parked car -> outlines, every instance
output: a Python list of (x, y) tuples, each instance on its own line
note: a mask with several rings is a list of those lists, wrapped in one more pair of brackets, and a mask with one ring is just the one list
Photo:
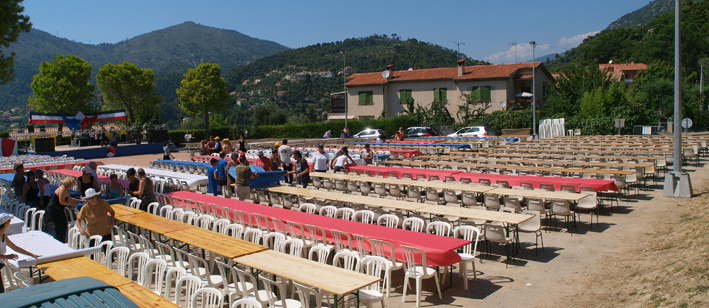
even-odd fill
[[(404, 132), (405, 138), (419, 137), (436, 136), (439, 134), (429, 127), (408, 127)], [(395, 135), (391, 135), (391, 139), (395, 138)]]
[(380, 129), (366, 129), (362, 131), (361, 131), (351, 137), (355, 138), (376, 138), (380, 136), (386, 136), (386, 132)]
[(467, 127), (462, 128), (455, 132), (446, 136), (450, 137), (478, 137), (495, 136), (495, 132), (489, 127), (483, 126), (473, 126)]

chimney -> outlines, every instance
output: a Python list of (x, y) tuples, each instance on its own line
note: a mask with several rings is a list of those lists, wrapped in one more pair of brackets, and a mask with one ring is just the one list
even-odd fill
[(386, 78), (388, 80), (392, 78), (393, 78), (394, 69), (394, 65), (392, 64), (390, 64), (386, 66), (386, 71), (388, 71), (388, 74)]
[(465, 71), (465, 59), (461, 59), (457, 61), (457, 68), (458, 76), (463, 76), (463, 75)]

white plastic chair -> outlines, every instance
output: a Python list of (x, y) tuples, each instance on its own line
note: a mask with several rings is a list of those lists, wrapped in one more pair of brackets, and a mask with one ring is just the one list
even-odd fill
[(366, 304), (367, 308), (371, 308), (373, 303), (377, 302), (381, 302), (383, 308), (384, 308), (384, 295), (381, 289), (389, 285), (388, 281), (389, 279), (388, 262), (385, 258), (377, 256), (367, 256), (361, 259), (361, 264), (362, 270), (365, 274), (382, 279), (382, 280), (363, 288), (359, 290), (359, 298), (360, 302)]
[(464, 279), (464, 289), (468, 291), (468, 284), (467, 263), (471, 262), (474, 274), (474, 279), (476, 280), (475, 258), (480, 235), (480, 231), (478, 228), (471, 226), (459, 226), (453, 230), (454, 237), (463, 239), (473, 242), (462, 247), (462, 252), (458, 253), (461, 258), (459, 265), (459, 275)]
[(156, 294), (161, 295), (162, 293), (164, 280), (167, 267), (167, 262), (163, 260), (159, 259), (155, 259), (148, 261), (143, 272), (143, 277), (141, 285), (151, 290)]
[(187, 275), (177, 280), (175, 291), (175, 296), (173, 302), (174, 303), (182, 307), (187, 307), (191, 302), (193, 296), (200, 287), (202, 282), (201, 282), (200, 278), (192, 275)]
[(222, 308), (223, 304), (223, 297), (221, 291), (215, 288), (211, 287), (205, 287), (197, 290), (192, 296), (190, 302), (190, 308)]
[[(404, 251), (405, 267), (405, 278), (403, 290), (402, 302), (405, 302), (408, 285), (409, 280), (413, 278), (416, 282), (416, 306), (420, 307), (420, 298), (422, 279), (434, 278), (439, 298), (442, 299), (438, 275), (435, 269), (429, 268), (426, 264), (426, 255), (425, 251), (413, 247), (402, 245), (399, 247)], [(416, 262), (416, 256), (417, 254), (421, 256), (421, 266), (418, 266)]]
[(231, 304), (230, 308), (262, 308), (263, 306), (257, 300), (250, 298), (242, 298), (235, 301)]

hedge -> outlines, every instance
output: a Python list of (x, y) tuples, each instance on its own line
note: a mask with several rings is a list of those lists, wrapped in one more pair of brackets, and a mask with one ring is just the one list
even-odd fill
[[(321, 138), (327, 130), (331, 130), (334, 137), (339, 137), (345, 125), (343, 120), (333, 120), (335, 121), (300, 124), (266, 125), (256, 127), (249, 133), (248, 138)], [(405, 128), (419, 125), (416, 121), (414, 116), (400, 116), (394, 118), (349, 120), (348, 125), (352, 134), (356, 133), (367, 128), (383, 129), (389, 136), (393, 134), (401, 127)]]

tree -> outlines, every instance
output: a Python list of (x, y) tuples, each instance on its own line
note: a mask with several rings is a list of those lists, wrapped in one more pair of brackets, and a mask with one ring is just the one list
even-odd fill
[[(29, 32), (32, 26), (29, 16), (20, 14), (24, 11), (24, 7), (20, 5), (23, 0), (2, 0), (0, 3), (1, 8), (0, 11), (0, 35), (0, 45), (5, 48), (9, 47), (11, 42), (16, 42), (21, 32)], [(0, 84), (4, 84), (10, 81), (14, 78), (14, 61), (15, 53), (13, 52), (8, 56), (0, 49)]]
[(125, 62), (117, 65), (107, 64), (100, 69), (97, 76), (97, 84), (102, 94), (103, 99), (107, 107), (115, 109), (120, 108), (125, 109), (128, 115), (130, 123), (141, 122), (148, 122), (158, 111), (158, 107), (161, 101), (161, 97), (155, 89), (154, 74), (151, 69), (142, 69), (129, 62)]
[(195, 116), (202, 114), (205, 120), (205, 133), (209, 137), (209, 112), (218, 112), (226, 109), (229, 99), (229, 95), (227, 92), (225, 79), (221, 75), (221, 68), (218, 64), (210, 63), (202, 63), (196, 68), (188, 70), (181, 82), (182, 86), (176, 90), (178, 96), (181, 103), (180, 108), (189, 115)]
[(93, 98), (95, 93), (95, 86), (89, 83), (89, 79), (91, 74), (91, 65), (83, 59), (77, 56), (71, 54), (66, 56), (60, 54), (54, 58), (52, 62), (44, 62), (40, 64), (39, 73), (34, 76), (31, 85), (33, 94), (29, 99), (29, 103), (32, 109), (37, 111), (46, 113), (51, 112), (58, 112), (70, 114), (74, 114), (80, 111), (87, 112), (93, 111), (89, 104)]

